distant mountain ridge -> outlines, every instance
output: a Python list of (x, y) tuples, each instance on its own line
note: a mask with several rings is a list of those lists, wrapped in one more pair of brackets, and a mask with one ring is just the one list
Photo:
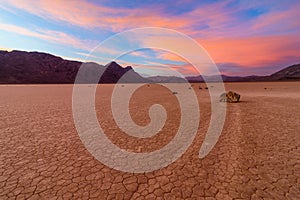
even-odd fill
[(153, 82), (158, 83), (184, 83), (189, 82), (184, 78), (183, 78), (175, 76), (151, 76), (153, 77), (148, 77), (147, 79)]
[[(37, 52), (27, 52), (14, 50), (10, 52), (6, 51), (0, 51), (0, 84), (61, 84), (74, 83), (78, 70), (83, 63), (91, 69), (86, 71), (86, 80), (83, 82), (88, 82), (93, 74), (93, 68), (96, 68), (101, 71), (102, 75), (98, 83), (116, 83), (122, 77), (121, 81), (124, 83), (139, 82), (148, 82), (148, 80), (136, 73), (130, 65), (124, 68), (115, 62), (112, 62), (104, 66), (96, 63), (84, 63), (77, 61), (73, 61), (65, 60), (59, 57), (50, 54)], [(126, 76), (122, 76), (126, 73)]]
[[(285, 68), (279, 71), (267, 76), (243, 76), (245, 77), (237, 76), (231, 76), (221, 75), (222, 78), (224, 82), (246, 82), (265, 81), (300, 81), (300, 64), (296, 64)], [(204, 82), (204, 79), (202, 76), (192, 76), (190, 77), (186, 77), (186, 79), (190, 82)], [(210, 81), (212, 82), (217, 80), (217, 76), (211, 76), (209, 77), (205, 77), (206, 79), (205, 78), (206, 81)]]
[[(204, 82), (204, 80), (210, 82), (219, 81), (218, 76), (194, 76), (186, 77), (186, 79), (174, 76), (156, 76), (145, 78), (140, 75), (130, 66), (124, 68), (114, 61), (104, 66), (96, 63), (86, 63), (75, 61), (65, 60), (59, 57), (47, 53), (35, 52), (29, 52), (14, 50), (10, 52), (0, 50), (0, 84), (70, 84), (74, 83), (78, 71), (80, 67), (83, 64), (101, 71), (102, 76), (98, 83), (115, 83), (119, 82), (124, 83), (180, 83), (188, 81), (191, 82)], [(300, 81), (300, 64), (296, 64), (285, 68), (268, 76), (248, 76), (244, 77), (236, 76), (229, 76), (223, 75), (221, 76), (224, 82), (265, 81)], [(93, 69), (91, 70), (87, 70), (85, 74), (86, 78), (83, 82), (89, 82), (89, 77), (93, 75)]]

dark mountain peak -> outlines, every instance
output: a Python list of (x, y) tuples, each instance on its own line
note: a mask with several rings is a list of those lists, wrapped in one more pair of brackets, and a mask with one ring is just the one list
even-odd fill
[(125, 71), (133, 70), (132, 66), (128, 66), (124, 68), (127, 70)]
[(112, 61), (107, 64), (108, 65), (118, 65), (118, 63), (114, 61)]
[(112, 69), (119, 69), (124, 68), (116, 62), (114, 61), (111, 62), (105, 65), (105, 67)]
[(130, 66), (128, 66), (124, 68), (116, 62), (114, 61), (111, 62), (106, 65), (105, 64), (106, 70), (110, 71), (119, 72), (123, 74), (124, 73), (125, 73), (130, 70), (132, 70), (134, 69)]
[[(101, 82), (106, 83), (114, 83), (119, 81), (120, 79), (122, 83), (123, 82), (128, 82), (126, 83), (133, 82), (148, 82), (148, 80), (142, 77), (137, 73), (135, 72), (131, 66), (128, 66), (124, 68), (116, 62), (114, 60), (106, 65), (105, 66), (105, 70), (101, 79), (100, 80)], [(122, 77), (122, 81), (121, 79)]]

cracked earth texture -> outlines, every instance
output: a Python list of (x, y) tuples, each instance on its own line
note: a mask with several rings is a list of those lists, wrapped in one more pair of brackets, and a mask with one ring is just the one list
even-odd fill
[[(198, 98), (201, 111), (201, 120), (196, 138), (185, 154), (175, 162), (163, 169), (148, 173), (140, 174), (126, 173), (109, 168), (102, 164), (89, 154), (79, 139), (72, 117), (72, 85), (0, 85), (0, 199), (225, 199), (300, 199), (300, 103), (300, 83), (228, 83), (225, 87), (241, 94), (241, 102), (236, 104), (228, 104), (225, 126), (218, 142), (208, 156), (203, 159), (198, 159), (198, 153), (208, 127), (210, 116), (210, 104), (207, 89), (199, 90), (199, 84), (192, 84)], [(138, 139), (128, 136), (119, 129), (113, 120), (110, 108), (110, 97), (113, 85), (100, 85), (98, 89), (96, 100), (96, 109), (100, 124), (113, 143), (128, 151), (139, 152), (149, 152), (160, 148), (168, 143), (174, 136), (179, 126), (180, 114), (180, 108), (174, 94), (170, 91), (160, 86), (155, 85), (145, 86), (137, 91), (133, 96), (130, 105), (130, 110), (133, 120), (140, 125), (145, 125), (149, 122), (148, 111), (150, 104), (159, 103), (166, 107), (168, 118), (164, 128), (159, 134), (147, 139)], [(205, 84), (200, 84), (203, 89)]]

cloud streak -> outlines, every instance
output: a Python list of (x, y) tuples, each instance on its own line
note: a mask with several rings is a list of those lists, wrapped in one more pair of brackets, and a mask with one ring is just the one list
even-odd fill
[(35, 31), (19, 26), (8, 24), (0, 23), (0, 30), (18, 34), (22, 35), (36, 38), (44, 40), (49, 42), (66, 45), (81, 49), (88, 50), (92, 49), (90, 45), (88, 45), (89, 41), (83, 41), (71, 35), (69, 35), (63, 32), (48, 30), (43, 29), (39, 29)]

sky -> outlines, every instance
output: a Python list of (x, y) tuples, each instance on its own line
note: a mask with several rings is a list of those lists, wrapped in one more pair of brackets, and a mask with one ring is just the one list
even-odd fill
[(290, 65), (300, 63), (300, 1), (294, 0), (254, 0), (250, 1), (244, 0), (168, 0), (164, 1), (146, 0), (141, 1), (107, 0), (98, 1), (88, 0), (73, 0), (69, 1), (59, 0), (0, 0), (0, 50), (19, 50), (47, 52), (70, 60), (91, 61), (106, 65), (113, 58), (123, 66), (131, 65), (136, 71), (145, 76), (182, 74), (183, 76), (198, 75), (193, 66), (186, 60), (180, 56), (166, 50), (149, 48), (140, 49), (124, 54), (123, 49), (134, 43), (142, 47), (167, 40), (172, 42), (180, 48), (184, 48), (184, 44), (179, 42), (178, 38), (164, 35), (155, 35), (151, 37), (141, 37), (130, 35), (112, 43), (109, 48), (97, 52), (98, 45), (112, 36), (134, 28), (153, 27), (159, 27), (175, 30), (195, 40), (209, 55), (216, 64), (222, 74), (243, 76), (250, 75), (267, 75)]

